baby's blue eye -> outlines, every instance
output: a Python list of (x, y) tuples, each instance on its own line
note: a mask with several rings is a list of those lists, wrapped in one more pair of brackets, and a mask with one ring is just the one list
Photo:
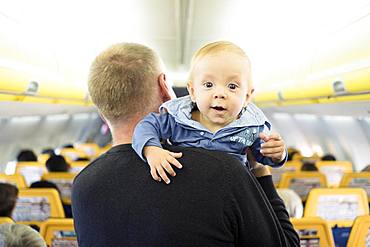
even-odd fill
[(213, 83), (211, 82), (205, 82), (204, 85), (206, 88), (211, 88), (213, 85)]
[(235, 90), (238, 86), (238, 85), (234, 83), (230, 83), (228, 86), (230, 89)]

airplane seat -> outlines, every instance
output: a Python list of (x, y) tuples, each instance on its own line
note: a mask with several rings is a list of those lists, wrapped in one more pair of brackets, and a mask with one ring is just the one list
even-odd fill
[(42, 223), (40, 227), (40, 234), (45, 240), (48, 246), (77, 246), (77, 237), (74, 228), (73, 219), (57, 219), (51, 218)]
[(297, 231), (300, 238), (301, 246), (311, 246), (330, 247), (334, 247), (334, 240), (333, 235), (331, 229), (326, 220), (319, 217), (305, 217), (300, 219), (295, 218), (291, 219), (294, 229)]
[(282, 174), (278, 188), (288, 188), (294, 190), (300, 197), (303, 203), (307, 200), (307, 196), (311, 189), (316, 188), (327, 188), (327, 183), (326, 176), (320, 172), (302, 171), (295, 172), (286, 172)]
[(334, 239), (336, 246), (345, 246), (347, 242), (350, 230), (356, 217), (363, 215), (368, 215), (369, 213), (368, 199), (365, 190), (361, 188), (315, 188), (310, 191), (306, 203), (304, 213), (304, 217), (312, 217), (319, 216), (328, 222), (328, 224), (332, 229)]
[(100, 155), (101, 149), (96, 143), (79, 143), (75, 145), (75, 149), (76, 149), (85, 153), (86, 156), (91, 157), (96, 157)]
[(71, 173), (75, 173), (77, 174), (85, 168), (90, 162), (91, 161), (75, 161), (70, 163), (70, 171)]
[(20, 174), (23, 176), (26, 181), (26, 185), (28, 186), (33, 182), (40, 180), (43, 174), (47, 172), (46, 166), (38, 162), (17, 162), (15, 170), (15, 174)]
[(364, 215), (362, 216), (358, 216), (355, 220), (351, 231), (350, 232), (349, 238), (347, 243), (347, 247), (361, 247), (370, 246), (370, 215)]
[(347, 161), (318, 161), (316, 164), (320, 172), (324, 173), (327, 177), (328, 187), (332, 187), (334, 188), (339, 187), (340, 182), (344, 174), (353, 172), (353, 166), (351, 162)]
[(79, 158), (89, 158), (89, 156), (83, 151), (73, 148), (64, 148), (59, 151), (59, 155), (61, 155), (65, 157), (68, 163), (70, 163), (77, 160)]
[(62, 201), (66, 204), (71, 204), (71, 192), (73, 180), (76, 175), (76, 173), (62, 172), (48, 172), (50, 173), (46, 173), (42, 176), (41, 180), (45, 180), (54, 183), (58, 188), (59, 189)]
[(9, 223), (14, 223), (14, 222), (11, 218), (7, 217), (0, 217), (0, 224)]
[(346, 188), (345, 187), (351, 188), (355, 188), (357, 187), (365, 189), (366, 192), (370, 203), (370, 172), (355, 172), (351, 173), (345, 173), (340, 183), (340, 187)]
[(278, 187), (282, 174), (286, 172), (292, 172), (299, 171), (301, 167), (302, 164), (301, 161), (296, 160), (294, 161), (287, 161), (282, 167), (276, 168), (269, 167), (272, 176), (273, 182), (276, 187)]
[(62, 204), (60, 198), (59, 193), (55, 189), (47, 188), (33, 188), (29, 189), (20, 189), (17, 202), (14, 210), (12, 216), (15, 222), (22, 224), (40, 226), (42, 222), (52, 217), (57, 218), (64, 218), (65, 216)]
[(23, 176), (24, 175), (18, 174), (9, 175), (2, 173), (0, 173), (0, 182), (4, 183), (8, 183), (14, 185), (18, 188), (20, 189), (22, 188), (26, 188), (27, 186), (26, 182)]

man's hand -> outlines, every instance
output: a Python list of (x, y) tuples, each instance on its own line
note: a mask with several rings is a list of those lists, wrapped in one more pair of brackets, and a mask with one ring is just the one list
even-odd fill
[(260, 151), (264, 156), (269, 157), (273, 160), (274, 163), (278, 163), (284, 159), (286, 155), (286, 149), (284, 141), (278, 133), (272, 133), (271, 135), (267, 135), (263, 133), (260, 133), (259, 136), (265, 143), (261, 144), (261, 149)]
[(247, 151), (247, 156), (249, 165), (251, 169), (251, 171), (255, 176), (256, 177), (261, 177), (271, 175), (271, 173), (270, 169), (266, 166), (256, 162), (256, 161), (251, 150), (249, 148), (245, 151)]
[(171, 183), (166, 173), (169, 173), (173, 178), (176, 174), (171, 165), (171, 164), (180, 169), (182, 168), (181, 163), (175, 158), (180, 158), (182, 155), (182, 153), (176, 153), (154, 146), (145, 146), (143, 152), (144, 155), (147, 160), (150, 167), (150, 172), (154, 180), (158, 181), (160, 182), (162, 178), (166, 184)]

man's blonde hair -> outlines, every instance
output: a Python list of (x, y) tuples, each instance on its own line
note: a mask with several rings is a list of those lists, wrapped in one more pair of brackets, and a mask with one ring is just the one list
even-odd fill
[(112, 46), (97, 56), (91, 66), (88, 81), (88, 89), (92, 100), (104, 117), (110, 121), (126, 120), (132, 118), (139, 112), (144, 112), (146, 108), (152, 106), (154, 101), (158, 96), (155, 90), (157, 89), (155, 82), (156, 82), (161, 71), (161, 64), (158, 55), (151, 49), (145, 46), (134, 43), (120, 43)]
[(216, 54), (220, 52), (229, 52), (240, 56), (246, 59), (248, 66), (248, 85), (250, 86), (252, 85), (251, 74), (251, 68), (250, 61), (247, 55), (244, 50), (235, 44), (231, 42), (227, 41), (218, 41), (210, 43), (209, 43), (205, 45), (196, 51), (192, 58), (190, 67), (189, 78), (189, 82), (191, 82), (193, 78), (193, 75), (195, 67), (198, 61), (208, 55), (212, 55)]

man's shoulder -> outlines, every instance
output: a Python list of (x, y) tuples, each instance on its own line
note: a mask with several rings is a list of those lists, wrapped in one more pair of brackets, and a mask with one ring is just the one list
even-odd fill
[[(111, 173), (115, 170), (121, 168), (120, 165), (129, 161), (132, 163), (136, 161), (139, 163), (143, 163), (131, 147), (131, 145), (120, 145), (115, 147), (114, 147), (109, 150), (105, 153), (101, 155), (91, 162), (75, 177), (74, 181), (82, 178), (87, 177), (91, 180), (91, 177), (102, 177), (102, 174), (107, 173)], [(99, 176), (92, 176), (95, 174), (99, 174)]]
[(245, 166), (233, 155), (220, 151), (212, 151), (197, 147), (192, 147), (170, 146), (165, 146), (164, 148), (174, 152), (183, 152), (182, 160), (187, 163), (193, 166), (198, 165), (206, 166), (207, 168), (218, 169), (227, 169), (233, 171), (238, 171), (245, 170)]

